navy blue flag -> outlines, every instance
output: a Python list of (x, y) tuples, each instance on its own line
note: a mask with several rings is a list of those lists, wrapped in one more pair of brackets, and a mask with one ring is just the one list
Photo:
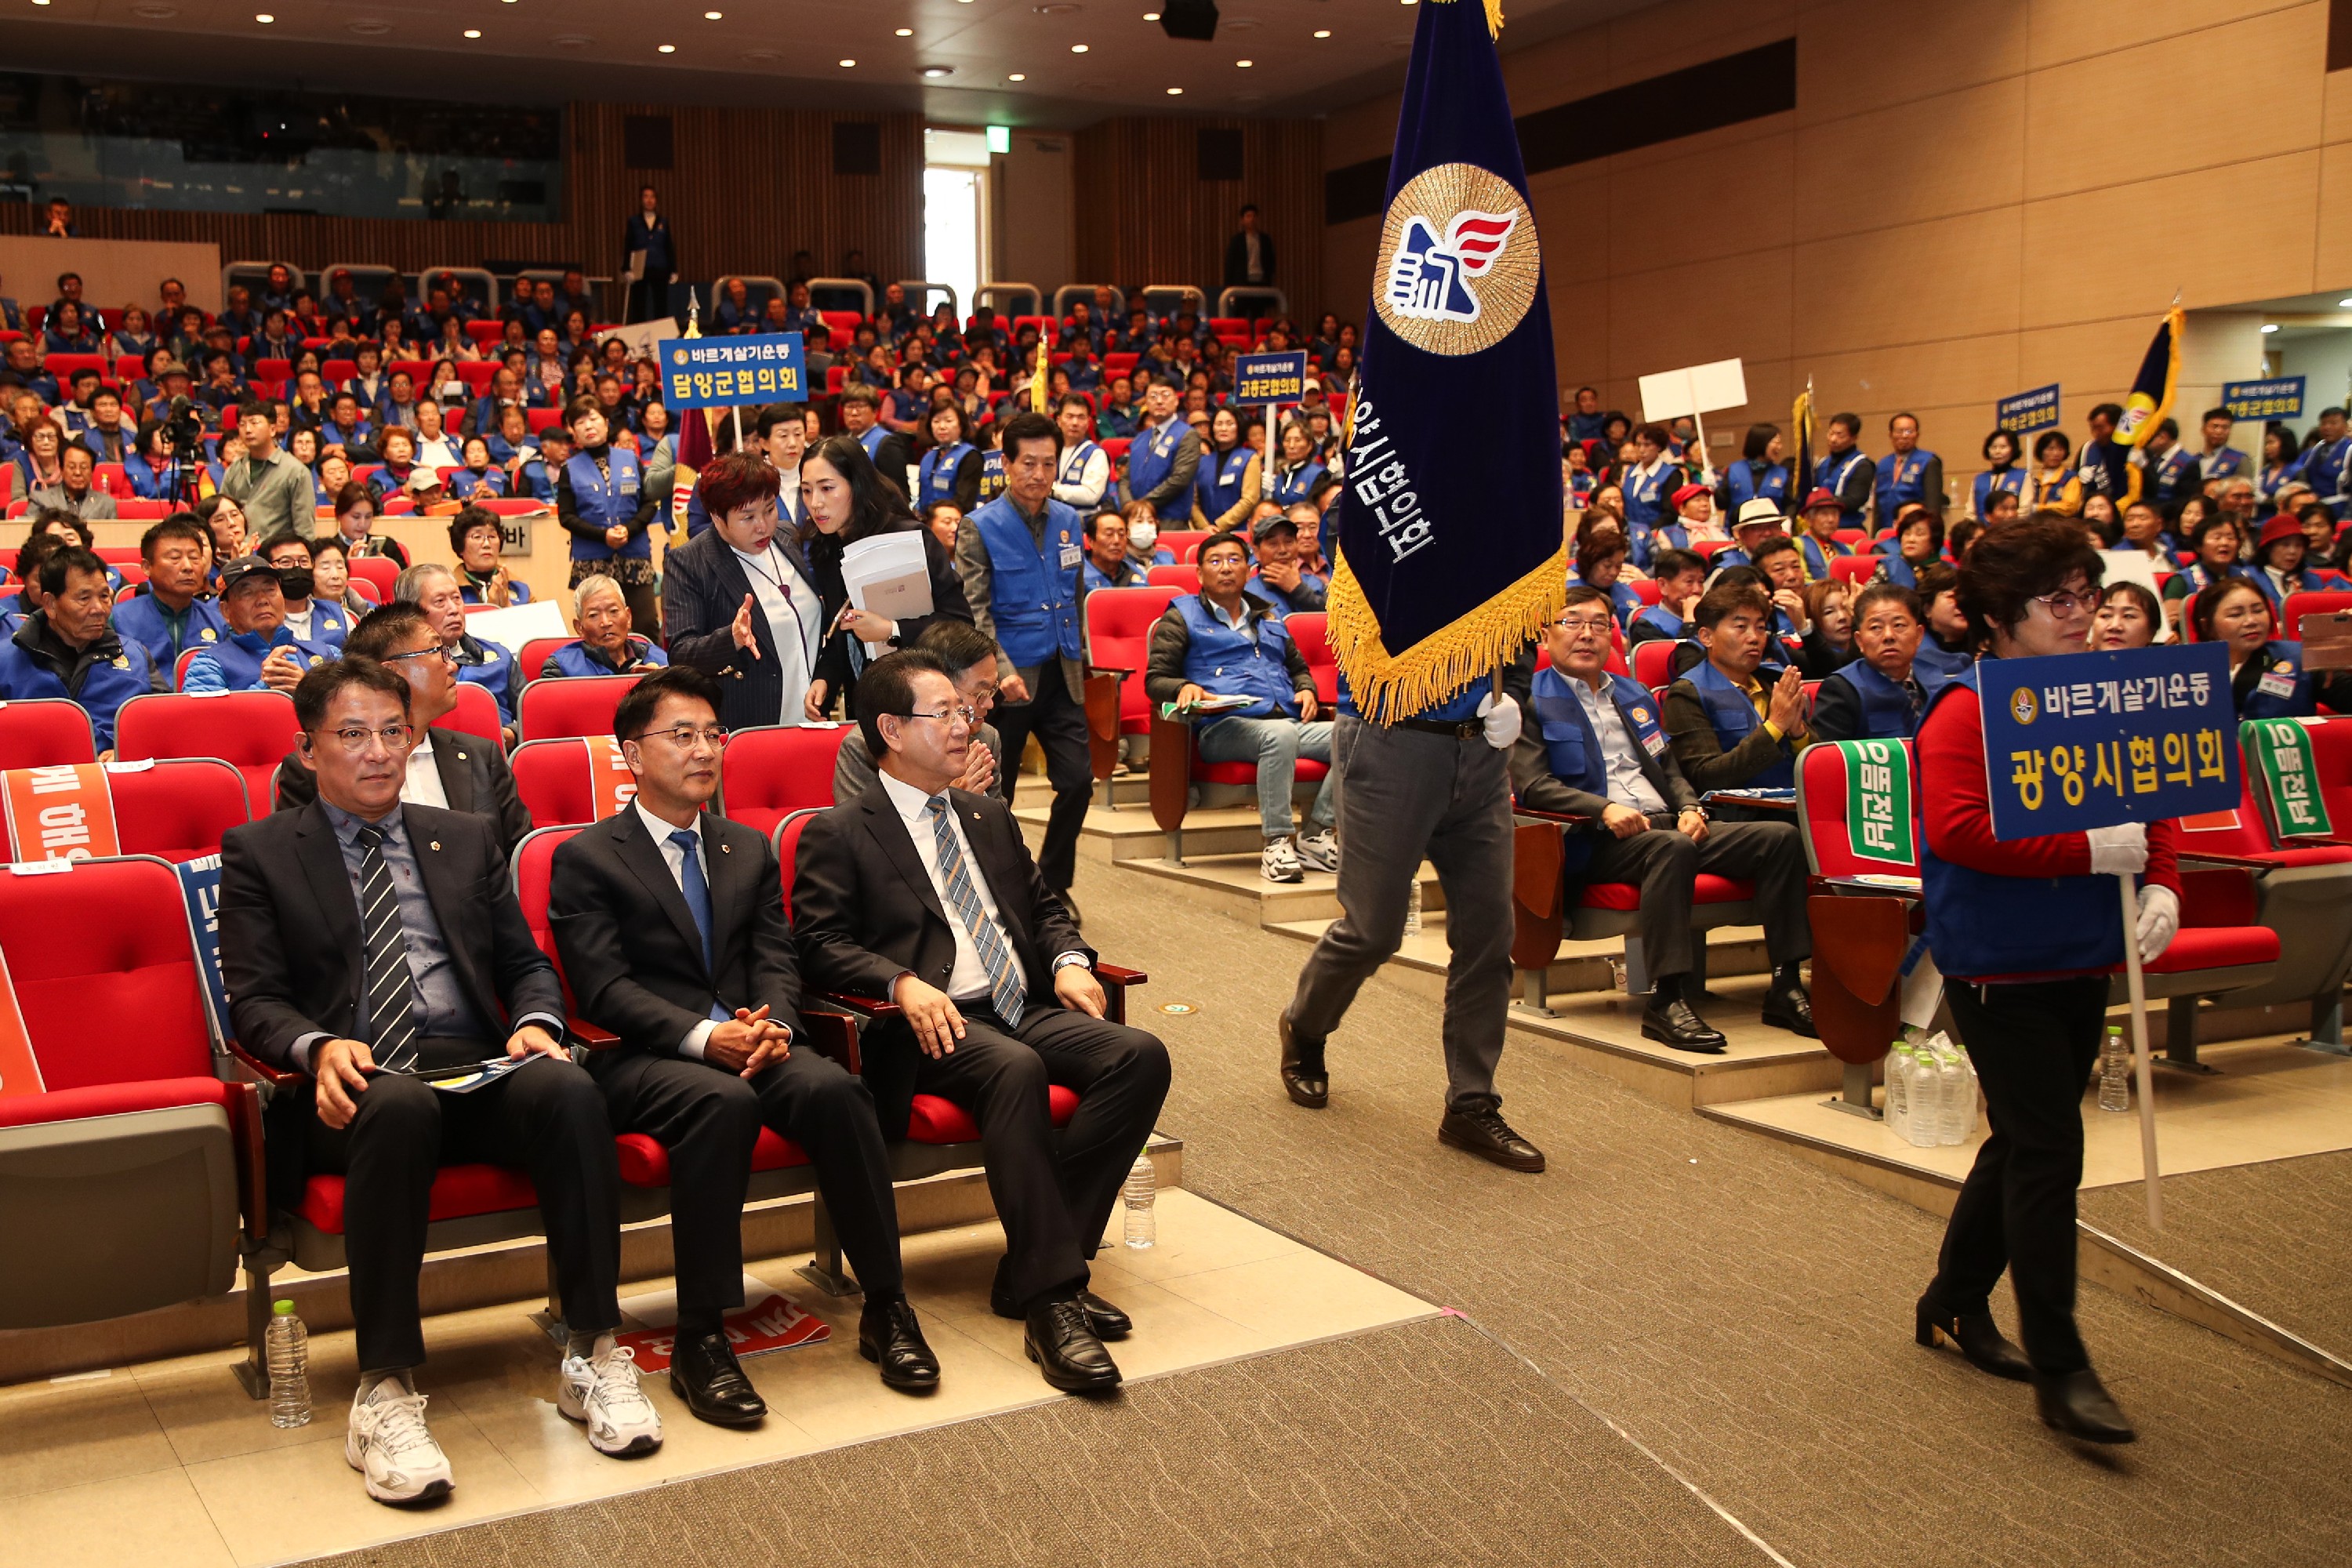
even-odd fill
[[(1561, 463), (1553, 345), (1541, 254), (1527, 195), (1525, 173), (1491, 28), (1500, 25), (1498, 0), (1429, 0), (1421, 5), (1399, 122), (1358, 380), (1345, 435), (1345, 483), (1329, 605), (1329, 640), (1359, 712), (1374, 722), (1391, 722), (1460, 692), (1541, 634), (1565, 593)], [(1461, 427), (1464, 408), (1482, 411), (1475, 430)]]

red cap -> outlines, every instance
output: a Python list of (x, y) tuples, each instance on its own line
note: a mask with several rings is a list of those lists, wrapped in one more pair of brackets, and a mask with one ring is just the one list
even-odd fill
[(2292, 515), (2283, 512), (2274, 515), (2265, 522), (2256, 542), (2256, 555), (2273, 544), (2289, 539), (2302, 539), (2305, 537), (2300, 521)]
[(1843, 502), (1835, 492), (1824, 486), (1812, 490), (1805, 499), (1801, 510), (1809, 511), (1818, 507), (1826, 506), (1837, 507), (1843, 511)]
[(1689, 483), (1680, 488), (1672, 494), (1671, 507), (1678, 512), (1683, 505), (1693, 497), (1706, 495), (1710, 493), (1706, 486), (1696, 483)]

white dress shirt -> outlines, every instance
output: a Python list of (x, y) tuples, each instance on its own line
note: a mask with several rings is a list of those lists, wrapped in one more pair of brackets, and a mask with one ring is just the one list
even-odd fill
[(409, 755), (400, 797), (404, 804), (418, 804), (448, 810), (448, 801), (434, 759), (432, 730), (428, 727), (420, 733), (418, 741)]
[[(945, 914), (954, 941), (955, 959), (946, 989), (951, 1001), (990, 1003), (992, 995), (992, 982), (977, 947), (955, 909), (939, 863), (937, 841), (929, 803), (933, 798), (884, 770), (877, 776), (902, 819)], [(1007, 952), (1019, 963), (1018, 952), (1001, 917), (996, 900), (950, 796), (946, 816), (986, 920), (996, 926)], [(1073, 952), (1057, 955), (1052, 966), (1055, 972), (1071, 963), (1085, 963), (1085, 954)]]
[(770, 627), (782, 678), (780, 714), (774, 721), (788, 726), (804, 723), (803, 701), (824, 629), (821, 599), (787, 552), (772, 542), (764, 555), (734, 551)]
[(1094, 508), (1102, 501), (1108, 485), (1111, 471), (1108, 455), (1097, 446), (1078, 459), (1079, 447), (1074, 446), (1065, 450), (1053, 492), (1054, 498), (1076, 508)]
[[(699, 816), (683, 830), (654, 814), (638, 798), (631, 805), (658, 849), (672, 878), (683, 896), (687, 850), (671, 840), (672, 833), (685, 831), (693, 833), (707, 889), (709, 885), (708, 850), (702, 837)], [(688, 1031), (679, 1043), (679, 1054), (688, 1059), (702, 1060), (710, 1033), (719, 1020), (702, 1019)]]
[(1606, 765), (1606, 795), (1611, 802), (1651, 815), (1664, 813), (1669, 808), (1641, 770), (1639, 749), (1606, 687), (1597, 689), (1591, 682), (1570, 676), (1566, 680), (1577, 696), (1601, 743)]

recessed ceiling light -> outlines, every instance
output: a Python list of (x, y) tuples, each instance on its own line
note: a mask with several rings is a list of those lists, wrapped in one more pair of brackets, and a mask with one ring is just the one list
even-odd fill
[(841, 68), (855, 68), (857, 62), (853, 58), (843, 58), (838, 63)]
[(901, 27), (895, 30), (895, 36), (900, 37), (913, 37), (913, 28)]
[(1318, 29), (1311, 36), (1317, 39), (1327, 39), (1333, 36), (1330, 29)]
[(482, 36), (480, 29), (465, 29), (463, 36), (468, 39), (479, 39)]
[(357, 36), (367, 37), (381, 37), (388, 34), (394, 29), (389, 22), (380, 18), (369, 17), (359, 17), (346, 24), (347, 30)]
[(1185, 89), (1180, 87), (1171, 87), (1166, 89), (1168, 96), (1181, 96)]
[(676, 52), (676, 46), (672, 44), (662, 44), (657, 47), (657, 52), (664, 54), (672, 54)]
[(1236, 60), (1235, 64), (1238, 68), (1251, 68), (1254, 65), (1254, 60), (1244, 58)]
[(580, 35), (559, 35), (550, 41), (557, 47), (571, 49), (583, 48), (593, 42), (593, 38)]
[(921, 74), (928, 79), (943, 79), (953, 74), (953, 68), (946, 66), (929, 66), (922, 68)]
[(1017, 83), (1025, 81), (1026, 78), (1025, 73), (1015, 72), (1011, 74), (1007, 77), (1008, 81)]
[(2262, 332), (2266, 334), (2277, 332), (2280, 329), (2279, 323), (2263, 323), (2261, 329)]
[(1159, 11), (1143, 13), (1142, 19), (1148, 22), (1156, 22), (1161, 19), (1161, 15)]
[(1070, 52), (1074, 54), (1084, 54), (1088, 52), (1089, 46), (1083, 43), (1070, 45)]
[(717, 10), (708, 10), (703, 14), (706, 20), (718, 21), (723, 19), (723, 12)]
[(260, 24), (267, 25), (274, 23), (275, 19), (274, 15), (267, 13), (260, 13), (256, 15), (255, 20)]
[(159, 4), (134, 5), (133, 14), (142, 19), (154, 20), (169, 19), (178, 15), (177, 6)]

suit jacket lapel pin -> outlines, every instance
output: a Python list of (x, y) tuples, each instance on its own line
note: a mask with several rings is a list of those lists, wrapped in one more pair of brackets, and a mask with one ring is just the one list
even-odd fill
[(430, 847), (434, 850), (437, 851), (441, 849), (441, 845), (439, 841), (431, 841)]
[(731, 853), (731, 846), (722, 842), (719, 847), (722, 853)]

